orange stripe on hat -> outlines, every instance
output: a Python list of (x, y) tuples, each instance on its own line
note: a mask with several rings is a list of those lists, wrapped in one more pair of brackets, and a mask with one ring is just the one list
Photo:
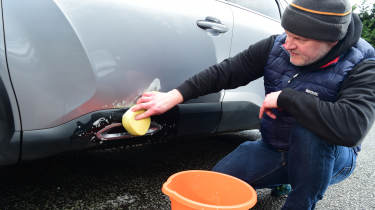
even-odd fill
[(312, 13), (325, 15), (338, 16), (345, 16), (351, 13), (351, 11), (350, 11), (343, 13), (326, 12), (319, 11), (315, 10), (308, 9), (301, 6), (299, 6), (293, 3), (290, 3), (290, 5), (301, 10), (306, 11)]

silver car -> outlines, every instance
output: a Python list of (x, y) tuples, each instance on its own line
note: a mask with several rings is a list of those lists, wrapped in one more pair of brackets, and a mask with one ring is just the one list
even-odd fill
[(152, 139), (156, 141), (167, 136), (177, 136), (197, 134), (205, 134), (257, 128), (259, 123), (257, 118), (259, 107), (264, 97), (263, 80), (261, 79), (241, 88), (223, 91), (198, 98), (180, 105), (163, 115), (153, 117), (151, 127), (145, 136), (135, 137), (128, 134), (121, 125), (122, 114), (131, 106), (144, 91), (167, 91), (174, 88), (192, 75), (245, 49), (251, 44), (272, 34), (281, 33), (280, 18), (286, 1), (274, 0), (80, 0), (2, 0), (0, 38), (0, 165), (8, 165), (22, 161), (45, 157), (68, 151), (85, 149), (100, 146), (143, 142)]

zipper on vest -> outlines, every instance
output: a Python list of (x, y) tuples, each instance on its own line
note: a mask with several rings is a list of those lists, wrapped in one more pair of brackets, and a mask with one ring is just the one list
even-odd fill
[(291, 81), (299, 76), (299, 73), (296, 73), (296, 74), (292, 76), (293, 77), (288, 80), (288, 84), (292, 82)]

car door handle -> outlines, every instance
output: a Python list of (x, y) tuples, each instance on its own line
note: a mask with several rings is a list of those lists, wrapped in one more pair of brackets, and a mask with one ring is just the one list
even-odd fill
[(209, 16), (204, 19), (206, 20), (199, 20), (197, 21), (197, 25), (201, 28), (205, 30), (210, 30), (208, 31), (219, 33), (224, 33), (228, 31), (228, 27), (224, 24), (222, 24), (220, 20), (214, 17)]

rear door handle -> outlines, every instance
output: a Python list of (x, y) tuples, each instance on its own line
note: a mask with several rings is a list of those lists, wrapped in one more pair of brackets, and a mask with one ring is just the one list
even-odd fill
[(199, 27), (205, 30), (207, 30), (211, 32), (220, 33), (224, 33), (228, 31), (229, 30), (227, 26), (224, 24), (222, 24), (220, 20), (214, 17), (209, 16), (204, 19), (206, 20), (199, 20), (196, 22)]

